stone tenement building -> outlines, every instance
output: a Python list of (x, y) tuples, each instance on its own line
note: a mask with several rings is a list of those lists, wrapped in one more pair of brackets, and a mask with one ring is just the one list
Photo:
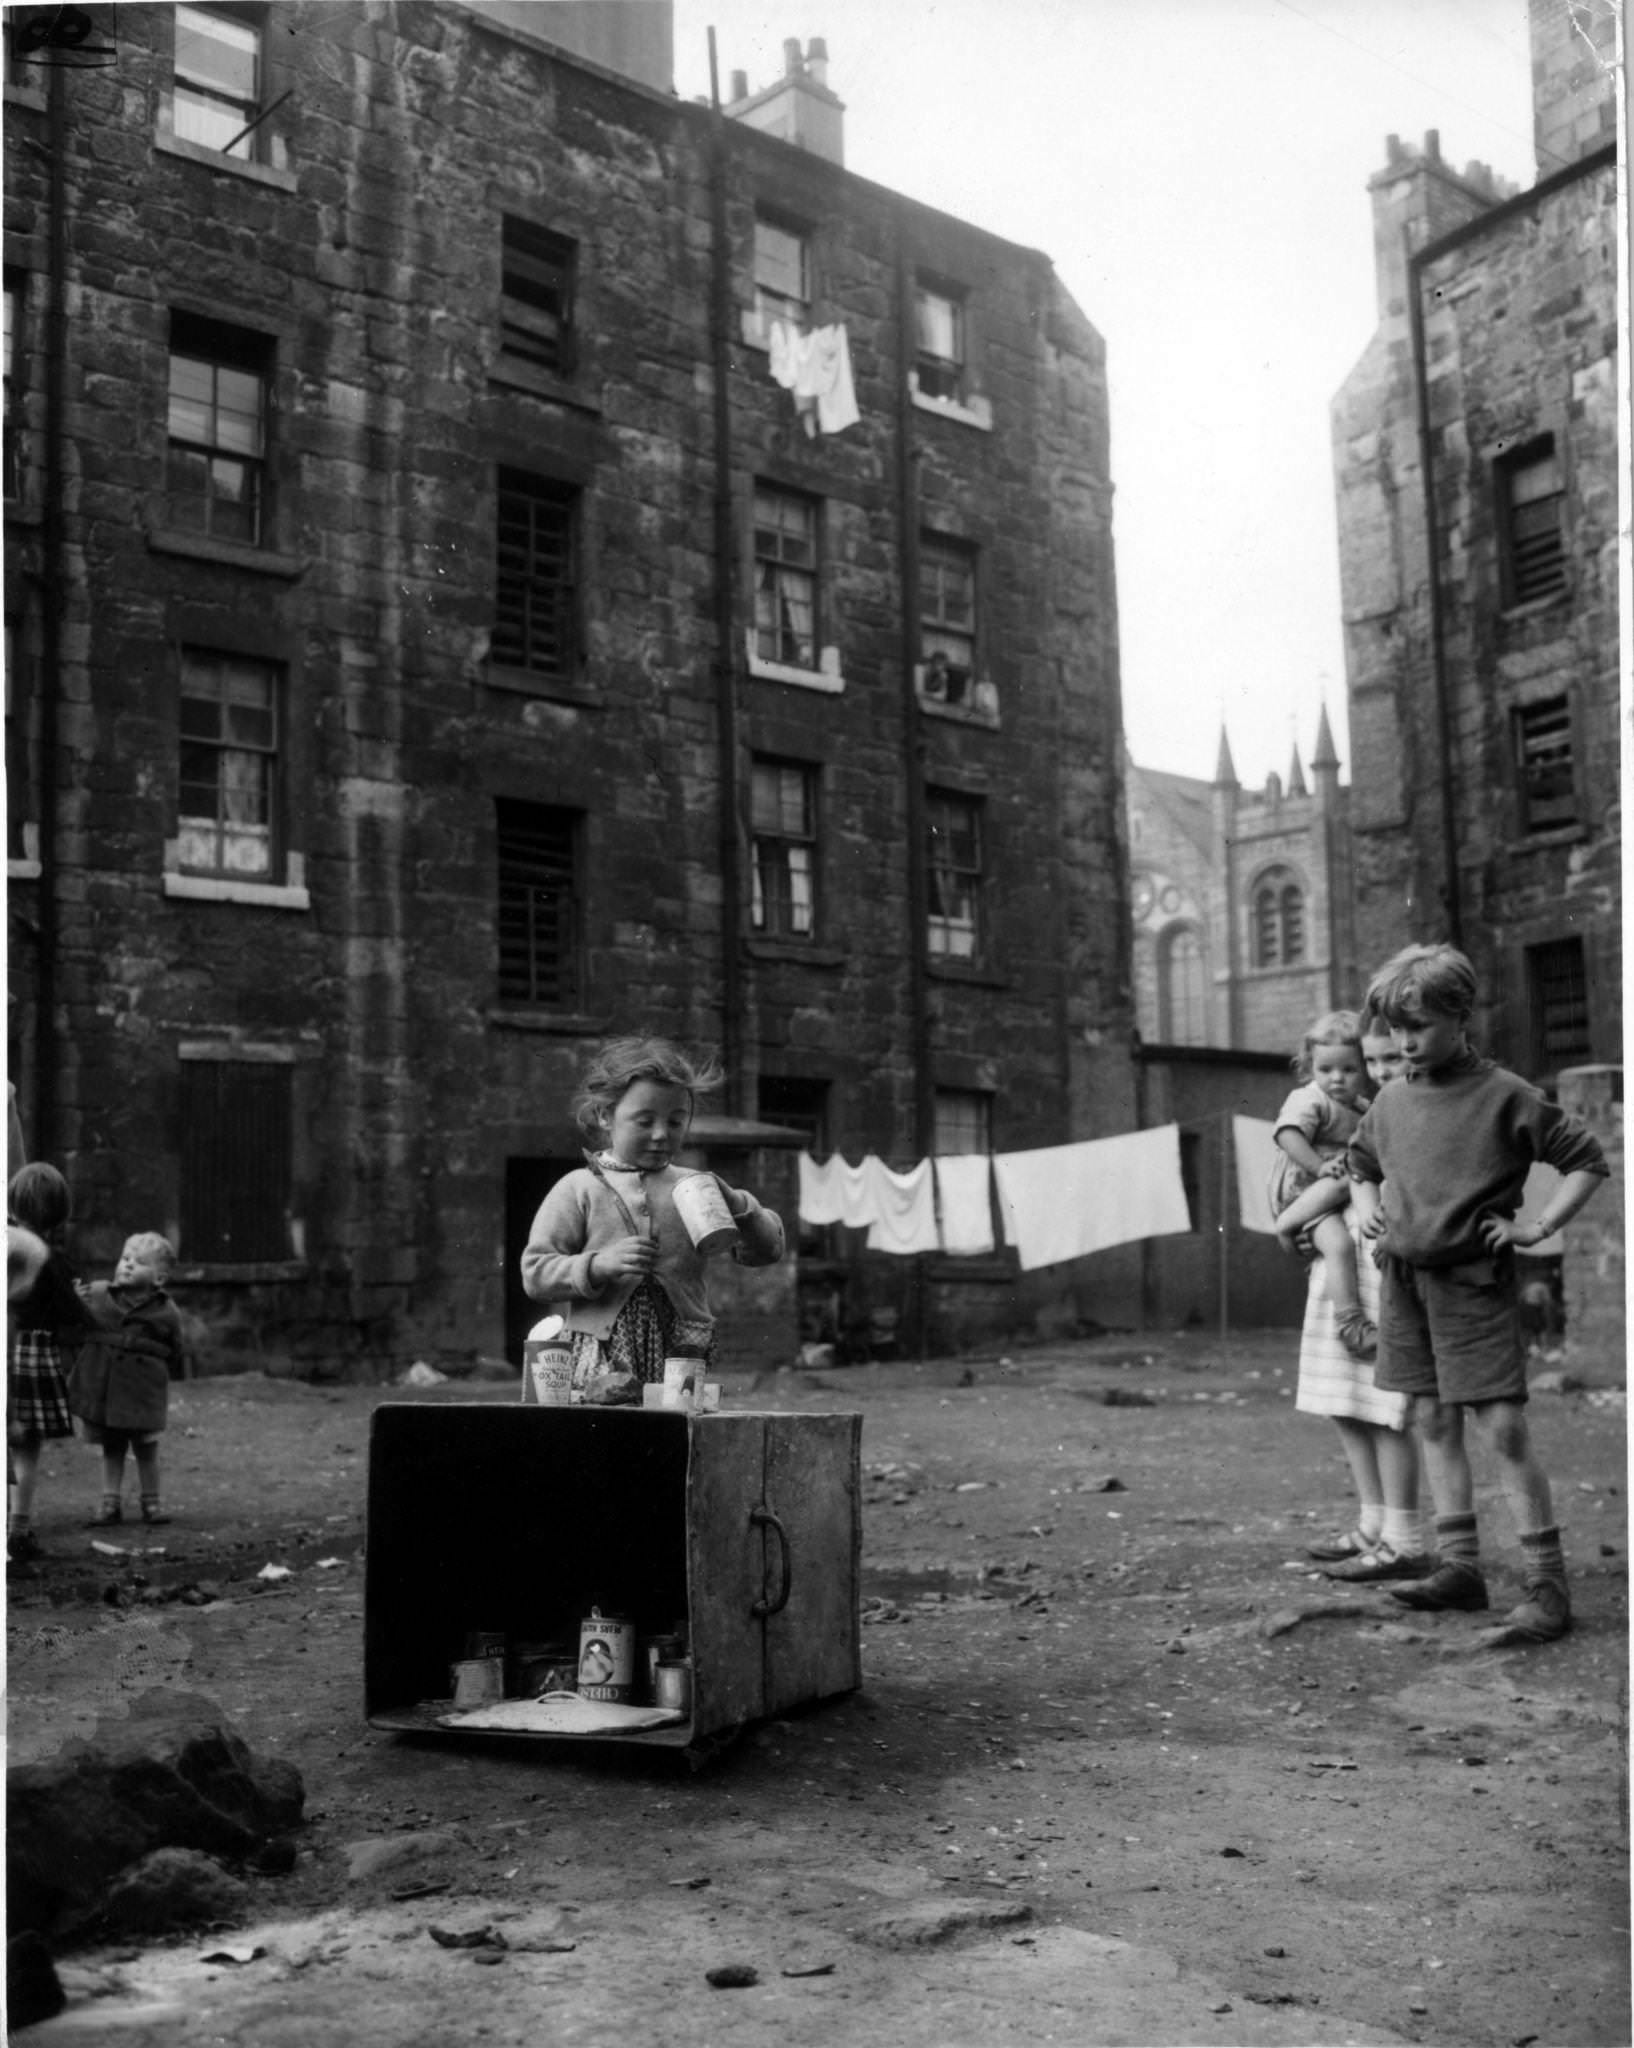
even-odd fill
[[(181, 1290), (220, 1348), (362, 1364), (515, 1348), (530, 1313), (511, 1276), (540, 1193), (578, 1154), (567, 1105), (588, 1053), (614, 1033), (654, 1030), (721, 1047), (731, 1083), (699, 1123), (700, 1155), (794, 1212), (793, 1142), (910, 1165), (930, 1152), (1026, 1148), (1134, 1128), (1104, 346), (1041, 257), (846, 172), (823, 48), (790, 46), (785, 77), (763, 93), (734, 78), (724, 116), (632, 77), (538, 39), (518, 6), (277, 4), (92, 7), (10, 40), (6, 94), (6, 564), (12, 1057), (32, 1153), (64, 1163), (92, 1271), (132, 1228), (163, 1227), (180, 1246)], [(1138, 1254), (1019, 1277), (1008, 1258), (835, 1261), (808, 1238), (801, 1271), (937, 1342), (1081, 1314), (1134, 1321)], [(786, 1358), (797, 1336), (794, 1272), (733, 1272), (726, 1327), (741, 1355)]]
[(1537, 184), (1520, 194), (1503, 192), (1480, 165), (1454, 170), (1432, 132), (1419, 152), (1390, 139), (1388, 164), (1372, 181), (1380, 326), (1332, 408), (1349, 710), (1358, 957), (1368, 968), (1410, 941), (1452, 939), (1474, 957), (1485, 998), (1476, 1033), (1494, 1057), (1548, 1086), (1563, 1069), (1622, 1058), (1617, 571), (1618, 480), (1617, 264), (1612, 9), (1535, 0), (1531, 10)]
[(1273, 773), (1261, 794), (1245, 792), (1238, 783), (1225, 732), (1213, 782), (1126, 764), (1126, 787), (1135, 942), (1134, 981), (1138, 1030), (1146, 1045), (1226, 1048), (1291, 1055), (1307, 1025), (1322, 1011), (1356, 1001), (1357, 977), (1351, 937), (1348, 798), (1324, 709), (1311, 762), (1312, 790), (1296, 749), (1286, 785)]

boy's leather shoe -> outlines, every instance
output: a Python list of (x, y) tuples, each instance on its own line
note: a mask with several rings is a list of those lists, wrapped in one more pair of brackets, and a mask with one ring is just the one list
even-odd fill
[(1391, 1597), (1406, 1606), (1421, 1610), (1444, 1610), (1482, 1611), (1489, 1607), (1489, 1598), (1486, 1583), (1479, 1569), (1472, 1565), (1454, 1561), (1440, 1563), (1426, 1578), (1408, 1586), (1392, 1587)]
[(1539, 1579), (1527, 1583), (1522, 1600), (1491, 1633), (1502, 1644), (1553, 1641), (1567, 1633), (1573, 1625), (1570, 1601), (1565, 1586), (1555, 1579)]
[(1435, 1557), (1427, 1553), (1410, 1554), (1400, 1553), (1383, 1544), (1363, 1557), (1325, 1566), (1322, 1575), (1333, 1581), (1361, 1585), (1398, 1580), (1426, 1580), (1438, 1569)]

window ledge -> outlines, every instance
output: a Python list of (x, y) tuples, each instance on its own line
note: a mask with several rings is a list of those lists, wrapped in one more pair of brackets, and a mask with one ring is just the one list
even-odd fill
[(490, 1005), (485, 1012), (487, 1021), (498, 1028), (545, 1034), (581, 1036), (597, 1036), (609, 1030), (608, 1019), (583, 1013), (551, 1011), (529, 1007)]
[(489, 688), (584, 708), (602, 708), (607, 700), (601, 691), (569, 680), (546, 677), (525, 669), (489, 662), (485, 669), (485, 678)]
[(290, 1260), (211, 1262), (178, 1265), (170, 1277), (167, 1286), (235, 1283), (276, 1283), (300, 1281), (310, 1278), (311, 1268), (305, 1260)]
[(489, 384), (524, 391), (600, 418), (603, 409), (598, 397), (593, 397), (573, 379), (502, 353), (488, 369)]
[(910, 387), (914, 408), (986, 432), (993, 431), (992, 405), (986, 397), (974, 395), (966, 402), (929, 396), (919, 391), (915, 377), (910, 372)]
[(294, 172), (267, 164), (226, 156), (222, 152), (183, 139), (161, 129), (154, 134), (154, 149), (158, 152), (196, 163), (213, 170), (254, 183), (291, 193), (298, 191), (298, 178)]
[(1523, 833), (1510, 842), (1506, 850), (1509, 856), (1514, 857), (1545, 853), (1587, 842), (1590, 836), (1587, 827), (1578, 819), (1568, 824), (1541, 828)]
[(928, 1257), (925, 1277), (930, 1281), (1013, 1282), (1019, 1272), (1016, 1254), (997, 1248), (988, 1253), (956, 1254), (941, 1250)]
[(997, 694), (992, 685), (984, 682), (976, 685), (975, 702), (969, 705), (950, 703), (927, 694), (921, 688), (918, 692), (920, 706), (927, 715), (963, 724), (997, 730), (1000, 722)]
[(1567, 588), (1533, 600), (1501, 607), (1499, 614), (1500, 622), (1507, 625), (1524, 623), (1552, 610), (1564, 607), (1569, 603), (1572, 592)]
[(38, 858), (19, 857), (8, 857), (7, 866), (7, 879), (13, 881), (23, 881), (38, 880), (42, 872), (41, 863)]
[(845, 965), (848, 955), (843, 948), (819, 945), (808, 941), (763, 937), (750, 937), (745, 943), (751, 958), (770, 961), (787, 961), (820, 968), (837, 968)]
[(932, 978), (969, 985), (1000, 989), (1010, 989), (1014, 985), (1012, 979), (993, 968), (952, 960), (939, 956), (931, 956), (926, 963), (928, 975)]
[(8, 83), (3, 87), (4, 104), (25, 107), (43, 114), (47, 111), (47, 99), (43, 90), (29, 86)]
[(752, 678), (787, 684), (828, 694), (841, 694), (845, 687), (845, 679), (840, 669), (839, 649), (825, 646), (821, 652), (819, 669), (812, 669), (769, 661), (756, 654), (751, 638), (748, 651), (748, 669)]
[(270, 884), (167, 872), (162, 877), (165, 898), (225, 903), (304, 912), (311, 908), (309, 893), (305, 886)]
[(290, 580), (303, 576), (308, 566), (307, 557), (152, 525), (147, 536), (149, 548), (154, 552), (210, 562)]

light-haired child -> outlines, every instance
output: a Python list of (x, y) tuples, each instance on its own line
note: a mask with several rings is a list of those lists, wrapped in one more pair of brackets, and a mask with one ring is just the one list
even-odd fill
[(141, 1520), (151, 1526), (169, 1522), (161, 1506), (158, 1441), (166, 1425), (170, 1379), (181, 1371), (184, 1355), (181, 1317), (165, 1286), (175, 1266), (175, 1252), (167, 1239), (157, 1233), (137, 1233), (126, 1239), (112, 1280), (78, 1287), (89, 1327), (69, 1377), (70, 1406), (83, 1423), (86, 1437), (102, 1450), (102, 1505), (88, 1526), (120, 1524), (126, 1451), (135, 1453)]
[[(1435, 1505), (1439, 1563), (1430, 1577), (1391, 1590), (1395, 1600), (1418, 1609), (1484, 1610), (1490, 1602), (1481, 1566), (1472, 1472), (1465, 1443), (1465, 1416), (1472, 1415), (1489, 1444), (1524, 1553), (1524, 1597), (1489, 1639), (1493, 1644), (1545, 1641), (1564, 1635), (1572, 1620), (1562, 1546), (1550, 1488), (1526, 1427), (1526, 1356), (1514, 1246), (1541, 1242), (1576, 1216), (1609, 1172), (1600, 1146), (1584, 1125), (1524, 1080), (1477, 1054), (1468, 1031), (1480, 992), (1473, 964), (1450, 944), (1407, 947), (1374, 976), (1367, 1001), (1394, 1030), (1405, 1062), (1405, 1081), (1382, 1089), (1351, 1142), (1349, 1158), (1361, 1228), (1382, 1246), (1377, 1384), (1409, 1395)], [(1562, 1178), (1534, 1224), (1517, 1221), (1528, 1170), (1539, 1160), (1556, 1168)]]
[(69, 1406), (63, 1347), (77, 1339), (85, 1319), (61, 1239), (71, 1216), (71, 1198), (64, 1175), (45, 1162), (21, 1166), (8, 1187), (8, 1218), (36, 1236), (48, 1254), (31, 1275), (26, 1290), (8, 1304), (7, 1431), (12, 1483), (8, 1525), (7, 1561), (25, 1567), (42, 1555), (32, 1524), (43, 1446), (46, 1440), (73, 1437), (73, 1419)]
[[(1318, 1270), (1313, 1270), (1301, 1340), (1296, 1409), (1330, 1417), (1338, 1429), (1358, 1501), (1356, 1525), (1328, 1543), (1310, 1547), (1309, 1555), (1323, 1565), (1326, 1577), (1351, 1583), (1368, 1584), (1426, 1577), (1434, 1565), (1425, 1553), (1419, 1499), (1419, 1458), (1409, 1422), (1410, 1403), (1405, 1395), (1379, 1389), (1371, 1365), (1352, 1356), (1339, 1339), (1334, 1308), (1326, 1297)], [(1372, 1094), (1400, 1080), (1403, 1062), (1391, 1030), (1365, 1007), (1358, 1019), (1361, 1045)], [(1376, 1321), (1379, 1281), (1371, 1259), (1357, 1259), (1359, 1295), (1364, 1313)], [(1344, 1214), (1347, 1230), (1358, 1230), (1353, 1208)]]
[(1325, 1290), (1335, 1309), (1340, 1342), (1359, 1360), (1374, 1356), (1375, 1330), (1360, 1304), (1355, 1248), (1342, 1214), (1350, 1202), (1345, 1151), (1369, 1099), (1358, 1018), (1354, 1011), (1334, 1010), (1317, 1017), (1304, 1034), (1291, 1062), (1301, 1084), (1287, 1097), (1277, 1115), (1274, 1137), (1279, 1156), (1272, 1169), (1269, 1193), (1279, 1239), (1292, 1251), (1306, 1241), (1322, 1260)]
[[(695, 1058), (662, 1037), (626, 1037), (610, 1042), (588, 1068), (572, 1106), (576, 1123), (590, 1142), (583, 1165), (554, 1184), (536, 1214), (520, 1264), (528, 1297), (564, 1313), (573, 1354), (572, 1385), (579, 1390), (604, 1374), (628, 1375), (644, 1385), (663, 1381), (665, 1356), (682, 1354), (710, 1360), (716, 1326), (708, 1293), (706, 1265), (675, 1207), (674, 1190), (692, 1171), (677, 1166), (698, 1095), (720, 1086), (723, 1075), (713, 1058)], [(762, 1266), (778, 1263), (786, 1250), (783, 1223), (751, 1194), (716, 1178), (740, 1235), (728, 1252), (741, 1265)]]

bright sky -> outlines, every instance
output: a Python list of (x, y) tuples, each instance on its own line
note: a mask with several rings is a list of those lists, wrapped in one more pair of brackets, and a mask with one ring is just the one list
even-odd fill
[(708, 95), (708, 28), (715, 27), (722, 96), (737, 68), (757, 91), (781, 74), (783, 38), (828, 40), (830, 86), (846, 104), (847, 168), (1043, 252), (1108, 345), (1124, 713), (1131, 754), (1146, 766), (1211, 777), (1222, 719), (1245, 786), (1286, 770), (1296, 741), (1307, 766), (1323, 701), (1349, 776), (1327, 407), (1376, 325), (1368, 178), (1384, 164), (1387, 133), (1418, 144), (1436, 127), (1449, 163), (1481, 159), (1519, 186), (1533, 183), (1526, 0), (674, 0), (676, 88), (684, 98)]

